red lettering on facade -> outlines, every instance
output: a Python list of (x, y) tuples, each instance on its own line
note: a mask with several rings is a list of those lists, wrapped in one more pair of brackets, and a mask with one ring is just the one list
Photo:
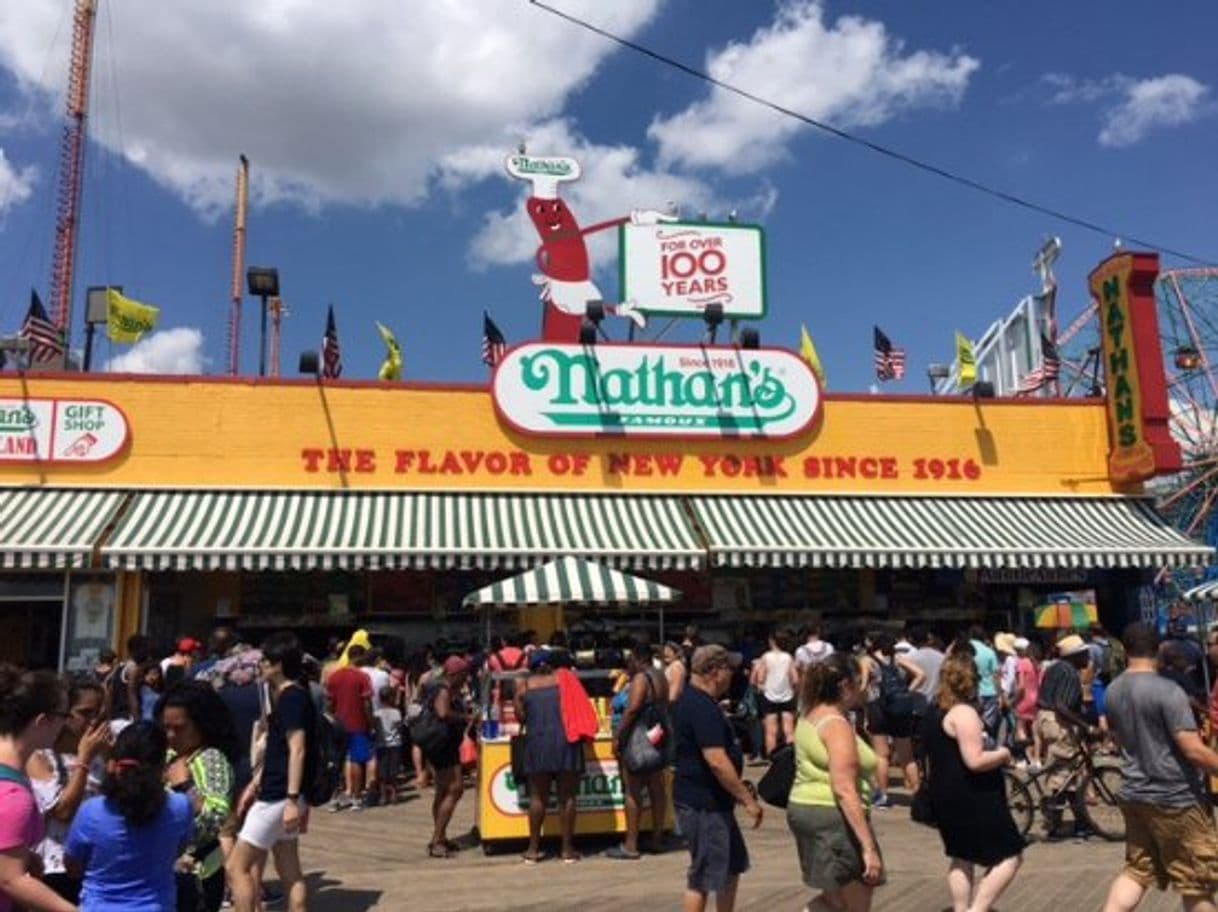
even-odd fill
[(329, 449), (327, 452), (327, 472), (332, 473), (349, 472), (351, 469), (351, 450), (347, 449)]
[(659, 474), (663, 476), (675, 476), (679, 474), (682, 466), (683, 457), (675, 454), (659, 454), (654, 457), (659, 471)]
[(510, 454), (511, 466), (510, 470), (512, 475), (523, 475), (527, 476), (532, 474), (531, 464), (530, 459), (528, 454), (521, 452), (514, 452)]
[(302, 450), (301, 456), (305, 463), (305, 470), (311, 473), (315, 473), (319, 471), (321, 462), (324, 456), (323, 450), (319, 449), (307, 448)]
[(400, 449), (395, 451), (395, 473), (400, 474), (404, 474), (409, 472), (414, 460), (414, 455), (413, 451)]
[(422, 450), (418, 452), (418, 471), (422, 474), (436, 474), (438, 471), (438, 467), (432, 463), (430, 450)]
[(629, 454), (619, 454), (611, 453), (608, 457), (608, 473), (613, 474), (628, 474), (630, 469), (630, 458)]
[(372, 473), (376, 471), (375, 450), (360, 449), (355, 451), (355, 471), (359, 473)]
[(634, 465), (633, 474), (640, 476), (648, 476), (652, 475), (651, 456), (647, 455), (636, 455), (634, 458)]

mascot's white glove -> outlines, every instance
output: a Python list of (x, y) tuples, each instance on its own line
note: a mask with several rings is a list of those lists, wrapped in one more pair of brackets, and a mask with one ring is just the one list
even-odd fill
[(646, 328), (646, 315), (637, 309), (637, 302), (632, 299), (620, 303), (615, 307), (615, 312), (618, 316), (625, 317), (631, 320), (641, 329)]
[(630, 215), (630, 222), (634, 225), (655, 225), (668, 222), (676, 222), (678, 217), (653, 210), (633, 210)]

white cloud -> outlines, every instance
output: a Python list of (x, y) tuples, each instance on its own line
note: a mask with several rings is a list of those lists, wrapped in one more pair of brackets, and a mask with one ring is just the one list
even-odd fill
[(0, 218), (4, 217), (8, 210), (28, 200), (32, 193), (38, 170), (33, 166), (17, 169), (9, 161), (2, 147), (0, 149)]
[[(676, 204), (687, 218), (704, 212), (720, 219), (735, 207), (746, 220), (762, 220), (776, 202), (772, 188), (765, 187), (750, 199), (725, 200), (704, 181), (663, 168), (649, 168), (640, 161), (639, 150), (628, 145), (597, 145), (578, 135), (568, 121), (557, 119), (511, 134), (524, 139), (529, 150), (537, 154), (568, 154), (580, 160), (582, 175), (578, 181), (564, 185), (561, 192), (582, 226), (627, 215), (634, 209), (666, 210), (670, 202)], [(525, 214), (524, 203), (530, 189), (523, 183), (515, 205), (506, 211), (489, 211), (471, 246), (471, 259), (476, 266), (531, 261), (538, 246), (536, 231)], [(503, 161), (512, 147), (506, 140), (499, 144), (466, 147), (442, 160), (439, 179), (442, 185), (453, 190), (487, 178), (506, 179)], [(594, 265), (603, 268), (611, 263), (616, 244), (616, 232), (604, 231), (588, 237)]]
[(204, 362), (203, 352), (204, 340), (202, 332), (197, 328), (177, 327), (155, 332), (135, 344), (129, 351), (110, 359), (106, 368), (108, 372), (147, 374), (199, 374), (203, 372)]
[[(958, 104), (980, 62), (958, 51), (947, 53), (920, 50), (907, 53), (903, 43), (889, 35), (883, 23), (848, 15), (827, 26), (821, 3), (810, 0), (791, 0), (782, 4), (772, 25), (758, 30), (747, 43), (732, 43), (708, 56), (706, 70), (716, 78), (798, 112), (846, 128), (877, 125), (910, 108)], [(736, 174), (762, 169), (784, 156), (787, 142), (806, 126), (723, 89), (712, 88), (709, 97), (672, 116), (656, 118), (648, 132), (660, 145), (660, 161), (695, 166), (714, 166)]]
[(1105, 114), (1103, 127), (1098, 137), (1101, 145), (1112, 147), (1122, 147), (1135, 144), (1156, 128), (1177, 126), (1198, 119), (1204, 112), (1209, 88), (1191, 77), (1180, 74), (1171, 74), (1135, 82), (1125, 88), (1125, 96), (1121, 103)]
[[(559, 114), (569, 94), (583, 85), (615, 46), (526, 3), (501, 0), (442, 0), (407, 4), (368, 0), (267, 0), (251, 4), (216, 3), (211, 0), (123, 0), (100, 7), (94, 67), (99, 100), (91, 114), (94, 138), (121, 153), (202, 213), (216, 215), (230, 208), (237, 157), (242, 151), (250, 157), (255, 202), (288, 200), (311, 208), (338, 201), (365, 205), (418, 203), (426, 194), (437, 162), (448, 153), (501, 134), (511, 124), (536, 122)], [(51, 116), (57, 116), (67, 52), (62, 0), (27, 0), (7, 4), (0, 20), (0, 64), (12, 71), (25, 91), (45, 96)], [(562, 7), (623, 35), (633, 35), (650, 19), (662, 0), (568, 0)], [(100, 91), (107, 81), (118, 84), (123, 136), (119, 137), (113, 92)], [(48, 65), (43, 55), (54, 43), (59, 57)]]
[(1122, 74), (1113, 74), (1097, 79), (1081, 79), (1064, 73), (1047, 73), (1040, 79), (1051, 91), (1049, 102), (1053, 104), (1106, 104), (1098, 140), (1101, 145), (1109, 147), (1124, 147), (1136, 144), (1157, 128), (1176, 126), (1193, 121), (1212, 112), (1214, 108), (1209, 102), (1210, 88), (1192, 77), (1181, 74), (1170, 74), (1138, 80)]

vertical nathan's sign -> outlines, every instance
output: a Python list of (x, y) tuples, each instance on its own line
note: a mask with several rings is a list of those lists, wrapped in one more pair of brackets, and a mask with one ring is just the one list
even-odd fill
[(1179, 470), (1182, 464), (1180, 447), (1170, 434), (1168, 398), (1153, 286), (1159, 270), (1157, 254), (1125, 253), (1107, 258), (1090, 276), (1090, 291), (1098, 307), (1104, 357), (1110, 440), (1109, 473), (1114, 482), (1128, 483)]
[(638, 310), (646, 313), (698, 317), (709, 304), (721, 304), (725, 317), (758, 319), (766, 315), (766, 302), (763, 231), (754, 225), (688, 223), (674, 222), (656, 225), (624, 225), (620, 230), (620, 258), (622, 298), (633, 302)]

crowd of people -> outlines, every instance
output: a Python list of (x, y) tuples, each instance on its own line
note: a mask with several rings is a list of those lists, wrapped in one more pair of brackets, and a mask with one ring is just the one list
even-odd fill
[[(612, 684), (613, 746), (623, 786), (627, 832), (605, 857), (630, 863), (683, 844), (690, 857), (683, 908), (731, 910), (750, 855), (736, 811), (760, 827), (765, 812), (745, 762), (769, 766), (761, 784), (766, 800), (784, 808), (802, 881), (816, 892), (807, 909), (865, 911), (887, 873), (871, 815), (889, 807), (894, 774), (914, 800), (916, 818), (937, 828), (948, 860), (947, 889), (955, 912), (989, 910), (1020, 871), (1024, 843), (1007, 806), (1003, 767), (1017, 764), (1052, 778), (1094, 736), (1119, 748), (1127, 785), (1121, 797), (1128, 830), (1127, 867), (1113, 884), (1106, 912), (1132, 911), (1148, 888), (1174, 885), (1190, 910), (1209, 911), (1218, 877), (1218, 842), (1199, 770), (1218, 774), (1218, 758), (1199, 735), (1218, 703), (1205, 693), (1205, 663), (1218, 663), (1218, 630), (1201, 645), (1178, 631), (1162, 643), (1148, 627), (1133, 624), (1119, 640), (1098, 626), (1052, 640), (973, 628), (945, 641), (921, 626), (831, 643), (817, 623), (797, 632), (782, 628), (726, 647), (702, 642), (696, 629), (658, 647), (637, 638), (596, 652), (596, 660), (620, 669)], [(556, 795), (560, 862), (576, 864), (576, 792), (599, 720), (574, 668), (578, 653), (559, 632), (543, 645), (527, 633), (494, 640), (484, 648), (423, 650), (414, 658), (386, 655), (360, 630), (314, 661), (290, 633), (275, 634), (256, 648), (219, 627), (206, 645), (185, 637), (162, 659), (143, 636), (131, 637), (124, 660), (104, 653), (90, 674), (70, 676), (0, 666), (0, 912), (16, 906), (31, 910), (177, 910), (262, 909), (268, 899), (261, 872), (272, 859), (290, 911), (308, 907), (296, 842), (315, 807), (352, 813), (374, 804), (393, 804), (406, 786), (432, 790), (429, 856), (446, 859), (461, 849), (448, 832), (477, 752), (481, 706), (498, 705), (505, 674), (515, 684), (507, 697), (524, 734), (513, 740), (512, 773), (526, 787), (530, 837), (522, 859), (529, 866), (545, 861), (542, 827)], [(1062, 808), (1045, 806), (1047, 836), (1058, 833)]]

